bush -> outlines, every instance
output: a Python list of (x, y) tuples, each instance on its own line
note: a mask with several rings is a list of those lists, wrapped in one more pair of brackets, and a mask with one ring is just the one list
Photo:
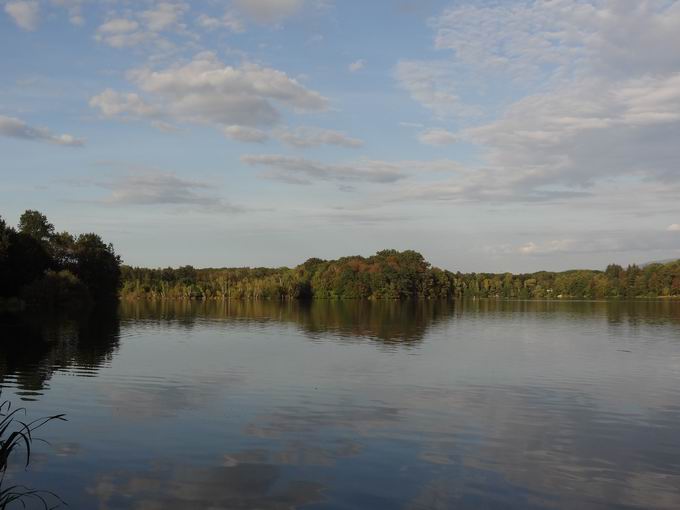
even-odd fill
[(29, 306), (53, 309), (74, 310), (86, 308), (91, 304), (91, 298), (87, 288), (83, 282), (71, 272), (66, 270), (59, 271), (59, 272), (48, 270), (42, 278), (24, 287), (23, 296), (26, 302)]

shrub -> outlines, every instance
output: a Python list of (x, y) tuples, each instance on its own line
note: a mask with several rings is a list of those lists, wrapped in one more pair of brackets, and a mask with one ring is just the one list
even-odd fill
[(23, 296), (29, 306), (38, 306), (42, 308), (69, 310), (75, 310), (88, 307), (91, 302), (90, 295), (87, 288), (83, 282), (71, 272), (66, 270), (56, 271), (48, 270), (42, 278), (24, 287)]

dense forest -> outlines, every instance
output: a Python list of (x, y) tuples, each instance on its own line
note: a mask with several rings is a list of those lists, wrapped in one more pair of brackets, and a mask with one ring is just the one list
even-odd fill
[(112, 245), (106, 243), (96, 234), (91, 233), (74, 236), (66, 232), (58, 232), (42, 213), (29, 210), (22, 215), (16, 228), (9, 227), (0, 217), (0, 309), (14, 303), (56, 308), (70, 308), (114, 299), (120, 295), (125, 298), (202, 299), (440, 299), (470, 297), (518, 299), (579, 299), (680, 297), (680, 261), (625, 267), (610, 265), (604, 271), (580, 270), (524, 274), (456, 273), (431, 266), (422, 255), (414, 251), (383, 250), (370, 257), (353, 256), (332, 260), (312, 258), (294, 268), (217, 268), (197, 269), (191, 266), (153, 269), (123, 266)]
[(11, 228), (0, 216), (0, 309), (18, 307), (25, 304), (47, 308), (79, 308), (117, 298), (120, 287), (120, 258), (115, 253), (111, 244), (106, 244), (97, 234), (89, 233), (74, 236), (66, 232), (56, 232), (54, 227), (42, 213), (28, 209), (20, 218), (17, 228)]
[(617, 265), (609, 265), (605, 271), (581, 270), (524, 274), (456, 273), (432, 267), (418, 252), (410, 251), (383, 250), (370, 257), (353, 256), (332, 260), (310, 259), (295, 268), (248, 268), (196, 269), (191, 266), (177, 268), (151, 269), (123, 266), (123, 296), (130, 298), (141, 297), (183, 299), (349, 299), (366, 298), (373, 299), (485, 297), (513, 299), (534, 299), (569, 298), (578, 299), (680, 297), (680, 261), (665, 264), (631, 265), (625, 268)]
[(392, 250), (384, 250), (371, 257), (347, 257), (331, 261), (313, 258), (294, 268), (246, 268), (224, 269), (198, 269), (188, 266), (178, 268), (154, 269), (123, 267), (123, 295), (177, 298), (298, 299), (312, 298), (343, 299), (363, 298), (394, 299), (415, 297), (430, 298), (444, 298), (451, 297), (450, 279), (446, 272), (430, 266), (419, 253), (412, 251), (399, 252)]

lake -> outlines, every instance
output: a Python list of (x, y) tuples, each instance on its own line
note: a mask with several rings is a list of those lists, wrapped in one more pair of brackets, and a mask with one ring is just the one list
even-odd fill
[(30, 418), (65, 412), (69, 421), (51, 423), (38, 434), (51, 445), (38, 444), (28, 472), (15, 465), (5, 481), (53, 491), (75, 509), (583, 509), (680, 509), (680, 302), (533, 302), (480, 300), (437, 303), (351, 302), (276, 303), (266, 302), (123, 302), (118, 310), (75, 321), (51, 319), (1, 326), (0, 377), (4, 397), (27, 408)]

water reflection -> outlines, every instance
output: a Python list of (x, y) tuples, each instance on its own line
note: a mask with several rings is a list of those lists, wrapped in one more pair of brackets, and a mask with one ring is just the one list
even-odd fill
[(132, 508), (138, 510), (172, 510), (238, 509), (289, 510), (322, 500), (322, 485), (318, 483), (285, 479), (281, 468), (275, 465), (242, 463), (235, 466), (198, 468), (183, 464), (171, 465), (159, 460), (152, 468), (138, 473), (124, 472), (99, 476), (95, 483), (86, 490), (97, 499), (99, 510), (110, 510), (122, 508)]
[(680, 509), (680, 303), (667, 301), (633, 302), (515, 302), (484, 300), (451, 303), (327, 302), (297, 303), (253, 302), (126, 302), (110, 317), (9, 326), (14, 344), (0, 354), (1, 381), (24, 398), (35, 398), (33, 415), (56, 408), (69, 414), (70, 422), (49, 438), (61, 455), (43, 459), (32, 485), (56, 489), (75, 508), (128, 509), (192, 508), (335, 509), (347, 508), (466, 509)]
[(395, 301), (322, 301), (300, 302), (244, 301), (124, 301), (121, 305), (122, 315), (128, 319), (170, 321), (187, 328), (193, 328), (197, 321), (213, 320), (222, 321), (241, 321), (263, 324), (273, 322), (294, 324), (312, 339), (330, 333), (350, 341), (358, 339), (370, 339), (386, 344), (393, 344), (407, 347), (421, 341), (429, 329), (450, 316), (455, 303), (442, 301), (413, 302)]
[(524, 315), (540, 320), (552, 321), (557, 316), (586, 321), (599, 321), (604, 318), (610, 325), (664, 325), (669, 323), (680, 324), (680, 302), (671, 300), (606, 301), (514, 301), (485, 299), (481, 300), (442, 301), (361, 301), (357, 300), (296, 302), (248, 301), (232, 301), (126, 300), (121, 303), (121, 315), (125, 320), (163, 322), (170, 322), (190, 329), (203, 320), (265, 324), (273, 322), (293, 324), (311, 338), (318, 339), (329, 333), (350, 341), (370, 339), (388, 345), (414, 346), (421, 342), (430, 329), (445, 325), (449, 321), (464, 317), (468, 319), (482, 317), (486, 320), (502, 320), (506, 317)]
[(45, 316), (17, 317), (10, 322), (0, 323), (0, 332), (3, 340), (0, 352), (0, 386), (13, 386), (21, 390), (15, 393), (24, 400), (29, 401), (41, 395), (56, 370), (72, 370), (80, 376), (94, 376), (100, 367), (110, 362), (119, 346), (120, 322), (116, 307), (96, 310), (88, 315), (66, 317), (60, 316)]
[(508, 501), (521, 497), (525, 499), (521, 508), (677, 508), (680, 504), (680, 465), (678, 454), (677, 426), (680, 421), (680, 407), (673, 404), (658, 409), (650, 408), (632, 414), (620, 409), (608, 409), (587, 393), (573, 389), (553, 389), (529, 387), (474, 387), (452, 392), (426, 392), (419, 395), (428, 409), (453, 408), (461, 410), (453, 423), (423, 426), (418, 432), (423, 440), (422, 460), (441, 466), (440, 473), (460, 473), (456, 478), (460, 486), (446, 486), (437, 476), (416, 499), (437, 497), (443, 508), (472, 508), (475, 495), (503, 493), (496, 503), (499, 508), (509, 506)]

